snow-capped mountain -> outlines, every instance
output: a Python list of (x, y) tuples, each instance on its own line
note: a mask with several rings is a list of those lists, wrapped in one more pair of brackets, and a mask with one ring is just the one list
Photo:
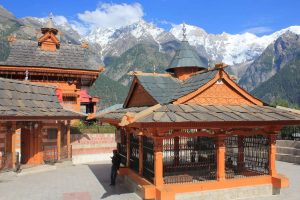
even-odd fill
[[(210, 34), (198, 26), (186, 25), (186, 30), (187, 38), (190, 44), (195, 47), (202, 56), (206, 56), (211, 63), (219, 62), (223, 62), (232, 66), (233, 73), (241, 75), (246, 69), (249, 64), (254, 60), (273, 42), (280, 36), (288, 31), (298, 34), (300, 34), (300, 26), (292, 26), (278, 31), (272, 34), (259, 37), (251, 33), (233, 34), (224, 33), (220, 34)], [(102, 47), (101, 54), (103, 58), (107, 56), (119, 56), (126, 51), (137, 44), (144, 43), (154, 44), (160, 47), (166, 43), (171, 41), (182, 40), (182, 24), (174, 26), (170, 31), (166, 31), (154, 25), (143, 20), (142, 20), (130, 25), (115, 29), (111, 28), (106, 29), (100, 28), (96, 28), (91, 31), (83, 38), (91, 43), (97, 43)]]
[(160, 44), (169, 40), (175, 40), (175, 38), (169, 33), (160, 28), (156, 27), (154, 24), (145, 22), (143, 19), (133, 24), (119, 28), (105, 28), (107, 29), (99, 28), (95, 28), (92, 30), (83, 38), (91, 43), (95, 43), (99, 44), (102, 48), (101, 54), (104, 58), (106, 55), (113, 56), (119, 56), (127, 50), (139, 43), (152, 43), (160, 46)]
[[(200, 46), (204, 48), (210, 60), (217, 61), (221, 61), (227, 64), (232, 65), (244, 63), (252, 61), (260, 55), (264, 51), (266, 47), (277, 39), (281, 35), (288, 31), (298, 34), (300, 34), (300, 26), (293, 26), (283, 29), (272, 34), (259, 37), (251, 33), (235, 34), (221, 33), (223, 34), (209, 34), (204, 30), (196, 26), (186, 25), (186, 30), (187, 38), (190, 44), (196, 47), (196, 48)], [(182, 40), (182, 25), (178, 25), (174, 27), (169, 31), (178, 39)]]

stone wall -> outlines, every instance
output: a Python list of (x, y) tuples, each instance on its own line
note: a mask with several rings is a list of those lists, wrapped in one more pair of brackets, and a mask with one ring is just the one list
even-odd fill
[(110, 160), (110, 156), (112, 156), (112, 153), (113, 149), (116, 149), (115, 134), (90, 134), (86, 133), (88, 134), (71, 134), (72, 156), (73, 163), (76, 164), (90, 162), (96, 162), (101, 161)]
[(277, 160), (287, 162), (300, 164), (300, 141), (286, 140), (277, 140), (276, 145), (276, 158)]

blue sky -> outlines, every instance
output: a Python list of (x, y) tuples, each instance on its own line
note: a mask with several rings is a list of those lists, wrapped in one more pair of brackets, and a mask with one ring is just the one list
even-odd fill
[(149, 0), (139, 1), (125, 0), (121, 1), (117, 0), (106, 1), (92, 0), (54, 0), (50, 1), (30, 0), (1, 0), (1, 4), (19, 18), (27, 16), (43, 17), (47, 16), (51, 12), (56, 16), (63, 16), (70, 22), (79, 26), (87, 27), (100, 26), (106, 27), (111, 26), (120, 26), (124, 23), (129, 23), (140, 18), (144, 19), (149, 22), (152, 22), (167, 30), (171, 28), (173, 24), (179, 24), (183, 22), (201, 27), (210, 33), (220, 33), (224, 32), (231, 33), (242, 33), (246, 31), (261, 35), (270, 33), (292, 25), (300, 25), (300, 0), (200, 0)]

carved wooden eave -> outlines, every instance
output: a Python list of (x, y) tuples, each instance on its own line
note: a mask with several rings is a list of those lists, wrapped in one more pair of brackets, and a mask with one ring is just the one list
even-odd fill
[(144, 110), (138, 113), (133, 113), (129, 112), (125, 114), (122, 118), (121, 123), (120, 121), (119, 126), (126, 126), (137, 121), (137, 120), (142, 118), (150, 114), (155, 110), (161, 107), (161, 105), (159, 104), (157, 104)]
[(72, 77), (91, 78), (96, 78), (100, 75), (99, 74), (105, 71), (105, 67), (100, 67), (99, 70), (84, 70), (72, 69), (60, 68), (40, 67), (32, 67), (12, 66), (6, 66), (0, 65), (0, 74), (11, 74), (9, 73), (16, 74), (23, 74), (27, 71), (32, 75), (40, 75), (57, 76)]

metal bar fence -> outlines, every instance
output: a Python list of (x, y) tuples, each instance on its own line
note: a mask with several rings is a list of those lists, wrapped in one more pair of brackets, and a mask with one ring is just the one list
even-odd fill
[[(44, 146), (43, 149), (43, 158), (45, 163), (53, 163), (58, 162), (58, 151), (56, 146)], [(62, 148), (61, 146), (60, 161), (64, 161), (69, 160), (68, 155), (68, 146), (63, 146)], [(70, 160), (72, 157), (72, 145), (70, 145)]]
[(0, 171), (6, 171), (11, 169), (12, 167), (12, 154), (10, 153), (3, 153), (0, 157)]
[(121, 158), (121, 164), (124, 166), (126, 166), (127, 160), (127, 137), (125, 132), (122, 132), (121, 135), (121, 142), (117, 143), (117, 146), (118, 152)]
[(203, 137), (190, 138), (182, 136), (168, 139), (164, 139), (163, 144), (163, 169), (164, 183), (167, 184), (173, 183), (196, 182), (212, 180), (216, 180), (216, 147), (215, 142), (213, 138)]
[(148, 180), (153, 183), (154, 181), (154, 141), (153, 139), (149, 137), (143, 136), (143, 177), (144, 177)]
[(138, 173), (139, 171), (139, 140), (138, 136), (134, 134), (130, 134), (130, 168)]
[(260, 135), (256, 135), (252, 136), (232, 136), (225, 139), (225, 147), (226, 151), (225, 156), (226, 162), (225, 160), (226, 179), (240, 178), (252, 176), (266, 175), (269, 174), (269, 152), (270, 146), (268, 137)]
[(278, 134), (278, 139), (285, 140), (293, 140), (300, 141), (300, 126), (285, 126), (287, 127), (282, 128), (279, 135)]

